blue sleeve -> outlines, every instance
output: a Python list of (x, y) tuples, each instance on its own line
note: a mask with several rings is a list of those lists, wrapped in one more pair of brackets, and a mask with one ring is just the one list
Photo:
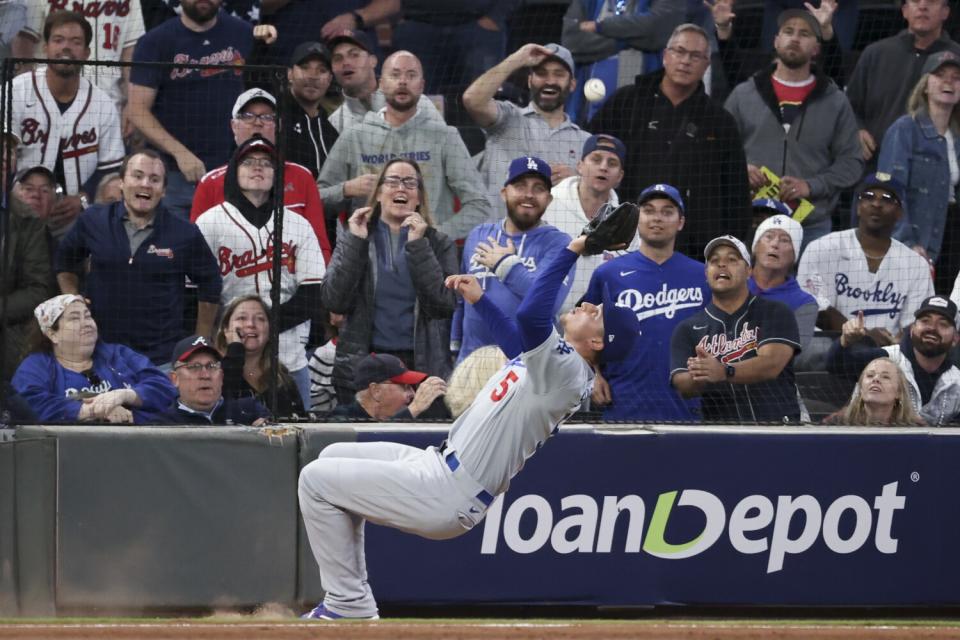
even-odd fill
[(564, 247), (554, 257), (536, 279), (517, 310), (517, 321), (523, 352), (532, 350), (548, 339), (553, 330), (553, 321), (557, 299), (566, 278), (580, 256)]
[(587, 289), (582, 298), (583, 301), (596, 305), (600, 304), (603, 300), (603, 291), (598, 269), (592, 272)]
[(170, 407), (177, 395), (177, 390), (167, 376), (157, 368), (153, 366), (150, 360), (136, 351), (122, 345), (116, 345), (119, 357), (129, 372), (133, 381), (132, 386), (143, 404), (138, 408), (146, 412), (161, 412)]
[(488, 296), (484, 295), (473, 306), (487, 325), (492, 335), (496, 337), (497, 343), (509, 360), (518, 356), (524, 351), (519, 329), (516, 322), (505, 314)]
[[(139, 38), (135, 47), (133, 57), (133, 62), (172, 62), (162, 58), (159, 45), (162, 38), (158, 37), (162, 31), (157, 31), (152, 34), (148, 32), (143, 37)], [(160, 86), (165, 68), (160, 66), (135, 65), (131, 69), (129, 83), (156, 89)]]
[[(509, 290), (520, 297), (525, 297), (538, 276), (538, 271), (529, 271), (523, 264), (519, 263), (513, 266), (502, 281)], [(552, 233), (548, 241), (548, 247), (538, 261), (539, 264), (548, 264), (554, 259), (556, 255), (568, 245), (571, 239), (567, 234), (560, 232)], [(573, 282), (573, 277), (565, 279), (561, 284), (556, 300), (550, 305), (555, 313), (562, 304)]]
[(38, 354), (34, 354), (26, 358), (17, 369), (12, 380), (13, 389), (25, 400), (41, 423), (73, 423), (77, 422), (82, 402), (64, 397), (62, 389), (56, 389), (52, 373), (49, 366), (44, 365), (48, 357)]

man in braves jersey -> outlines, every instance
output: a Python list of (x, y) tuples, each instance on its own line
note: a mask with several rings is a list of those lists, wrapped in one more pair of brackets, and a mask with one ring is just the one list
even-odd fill
[(638, 201), (640, 213), (638, 229), (641, 240), (639, 250), (605, 262), (594, 272), (583, 300), (598, 305), (607, 295), (620, 308), (629, 309), (634, 319), (633, 327), (639, 336), (629, 357), (605, 366), (595, 385), (593, 397), (595, 404), (606, 405), (602, 416), (606, 420), (690, 421), (696, 419), (697, 400), (684, 400), (669, 383), (669, 364), (663, 356), (667, 352), (674, 328), (683, 320), (703, 308), (709, 295), (703, 264), (675, 251), (676, 237), (685, 224), (684, 203), (677, 189), (669, 185), (655, 184), (643, 190)]
[(274, 145), (261, 136), (255, 136), (240, 145), (229, 165), (225, 178), (225, 200), (199, 216), (196, 223), (217, 259), (223, 282), (222, 302), (226, 304), (237, 296), (253, 294), (260, 295), (269, 305), (273, 283), (274, 260), (281, 260), (279, 321), (280, 325), (279, 358), (296, 382), (305, 406), (309, 406), (310, 381), (305, 350), (310, 330), (310, 321), (320, 305), (321, 285), (326, 272), (325, 262), (315, 233), (309, 221), (300, 213), (288, 208), (284, 210), (283, 233), (279, 252), (275, 244), (274, 227), (275, 196), (273, 189), (277, 154)]
[(44, 55), (50, 59), (65, 60), (16, 77), (12, 83), (12, 121), (21, 141), (18, 150), (18, 161), (23, 166), (44, 165), (53, 172), (65, 195), (54, 207), (55, 226), (66, 227), (86, 208), (102, 175), (119, 167), (124, 155), (119, 116), (111, 98), (81, 75), (81, 62), (89, 58), (92, 29), (82, 15), (72, 11), (61, 11), (49, 16), (43, 27)]
[(751, 294), (748, 287), (748, 279), (751, 273), (750, 253), (742, 242), (733, 236), (721, 236), (710, 241), (705, 248), (706, 274), (712, 297), (706, 308), (687, 318), (676, 327), (671, 339), (670, 382), (685, 397), (702, 397), (701, 411), (703, 420), (738, 424), (763, 422), (790, 423), (798, 422), (801, 415), (792, 365), (793, 357), (801, 350), (796, 319), (788, 306), (780, 302)]
[[(135, 43), (145, 32), (140, 2), (133, 0), (71, 0), (68, 7), (80, 13), (89, 21), (93, 30), (92, 59), (103, 62), (132, 62)], [(60, 0), (27, 0), (27, 10), (26, 23), (15, 42), (15, 52), (18, 57), (32, 57), (42, 33), (44, 21), (51, 14), (65, 9), (69, 3)], [(129, 76), (129, 67), (98, 65), (84, 68), (84, 75), (112, 98), (119, 109), (126, 99), (126, 83)]]
[[(293, 162), (285, 162), (283, 169), (284, 195), (284, 206), (299, 213), (310, 222), (317, 236), (326, 263), (330, 261), (331, 249), (327, 234), (323, 207), (314, 178), (308, 168)], [(273, 95), (261, 89), (255, 88), (246, 91), (238, 97), (233, 107), (231, 125), (235, 141), (238, 146), (258, 134), (275, 145), (276, 127), (276, 101)], [(201, 214), (224, 201), (224, 181), (228, 168), (226, 164), (205, 174), (199, 182), (193, 198), (190, 219), (195, 222)]]
[(378, 618), (378, 607), (368, 583), (364, 553), (364, 524), (366, 520), (432, 539), (448, 539), (464, 534), (481, 522), (494, 498), (508, 489), (511, 481), (525, 463), (590, 396), (596, 366), (610, 341), (616, 344), (624, 335), (608, 336), (613, 327), (605, 324), (609, 310), (587, 303), (563, 316), (563, 338), (554, 329), (554, 302), (561, 293), (562, 283), (584, 249), (586, 235), (571, 242), (541, 269), (514, 317), (499, 309), (472, 275), (452, 275), (445, 281), (482, 314), (509, 361), (484, 387), (470, 406), (454, 423), (443, 446), (420, 449), (397, 443), (337, 443), (326, 447), (300, 474), (298, 492), (301, 510), (325, 593), (324, 599), (304, 619)]
[(857, 193), (858, 227), (832, 233), (810, 244), (801, 258), (797, 279), (802, 287), (817, 299), (819, 309), (818, 326), (824, 330), (840, 331), (847, 320), (862, 312), (869, 335), (881, 346), (897, 344), (897, 335), (911, 323), (921, 302), (934, 294), (930, 266), (924, 258), (891, 236), (901, 216), (905, 190), (902, 184), (888, 174), (874, 172), (863, 181)]

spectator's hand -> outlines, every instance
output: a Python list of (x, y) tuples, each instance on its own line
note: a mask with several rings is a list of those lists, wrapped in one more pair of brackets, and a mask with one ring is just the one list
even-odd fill
[(897, 338), (890, 333), (886, 328), (873, 328), (866, 331), (868, 336), (872, 338), (879, 347), (889, 346), (897, 343)]
[(354, 31), (357, 27), (356, 17), (350, 12), (337, 15), (322, 26), (320, 34), (320, 40), (325, 41), (346, 31)]
[(809, 185), (805, 180), (791, 176), (785, 176), (781, 178), (780, 189), (781, 201), (791, 201), (803, 198), (809, 198), (810, 194), (810, 189)]
[(266, 44), (269, 45), (273, 44), (278, 38), (278, 31), (274, 25), (269, 25), (261, 24), (254, 27), (253, 34), (254, 39), (262, 41)]
[(612, 401), (612, 394), (608, 383), (599, 371), (595, 371), (595, 376), (594, 385), (591, 397), (593, 405), (598, 406), (604, 406), (609, 405)]
[(591, 33), (596, 33), (597, 31), (596, 21), (581, 21), (578, 25), (579, 29), (584, 32)]
[(83, 207), (79, 195), (73, 195), (64, 197), (55, 204), (47, 221), (47, 225), (53, 230), (58, 230), (70, 225), (83, 210)]
[(345, 197), (356, 198), (366, 198), (373, 193), (377, 185), (377, 175), (372, 173), (367, 173), (346, 181), (343, 185), (343, 192)]
[(242, 343), (244, 338), (241, 328), (237, 327), (234, 331), (224, 330), (224, 334), (228, 344)]
[(186, 150), (179, 155), (175, 155), (175, 159), (178, 167), (186, 180), (191, 183), (197, 183), (206, 172), (205, 165), (199, 158), (189, 151)]
[(490, 31), (500, 31), (500, 28), (495, 21), (488, 16), (481, 16), (477, 21), (478, 26), (485, 30)]
[(576, 175), (576, 170), (568, 165), (564, 164), (559, 163), (550, 165), (551, 171), (551, 181), (553, 185), (555, 185), (566, 178)]
[(478, 280), (475, 276), (467, 274), (449, 275), (445, 280), (445, 286), (460, 294), (466, 301), (472, 304), (476, 303), (484, 294)]
[(823, 39), (824, 41), (831, 40), (834, 34), (832, 20), (834, 14), (838, 6), (836, 0), (821, 0), (819, 5), (816, 9), (809, 1), (804, 3), (805, 8), (814, 16), (820, 25)]
[(266, 426), (269, 422), (267, 418), (265, 417), (262, 417), (258, 418), (253, 422), (251, 426), (254, 427), (259, 427)]
[(704, 5), (711, 10), (714, 22), (717, 29), (717, 33), (720, 40), (728, 40), (732, 31), (732, 22), (736, 17), (733, 11), (734, 0), (704, 0)]
[(507, 246), (500, 246), (492, 236), (487, 237), (488, 242), (479, 242), (476, 247), (473, 259), (487, 268), (492, 270), (503, 257), (507, 255), (512, 255), (516, 253), (515, 247), (511, 239), (507, 237)]
[(136, 128), (129, 116), (129, 105), (124, 105), (121, 111), (121, 133), (124, 141), (128, 141), (136, 132)]
[(758, 166), (748, 163), (747, 167), (749, 184), (752, 190), (756, 191), (767, 185), (769, 181)]
[(418, 212), (411, 212), (411, 214), (405, 218), (401, 225), (401, 228), (408, 228), (408, 242), (423, 238), (428, 226), (426, 222)]
[(866, 335), (866, 331), (864, 317), (862, 310), (859, 310), (855, 316), (846, 320), (842, 326), (840, 341), (841, 347), (845, 348), (863, 339)]
[(115, 424), (133, 424), (133, 415), (130, 410), (122, 406), (118, 406), (105, 416), (107, 422)]
[(861, 129), (858, 131), (864, 161), (869, 161), (876, 150), (876, 142), (867, 129)]
[(715, 383), (724, 381), (726, 378), (725, 366), (717, 359), (708, 353), (701, 345), (696, 346), (696, 357), (688, 359), (688, 371), (695, 382), (704, 382)]
[(516, 68), (527, 67), (536, 67), (545, 59), (554, 55), (554, 52), (539, 44), (530, 43), (523, 46), (512, 54), (507, 58)]
[(89, 419), (107, 420), (109, 415), (117, 408), (121, 407), (125, 404), (131, 404), (136, 401), (136, 392), (131, 389), (118, 389), (103, 393), (91, 398), (84, 399), (84, 403), (89, 406)]
[(432, 375), (419, 384), (413, 400), (408, 407), (412, 416), (416, 417), (431, 406), (434, 401), (439, 397), (445, 394), (447, 386), (445, 381), (441, 378)]
[(348, 228), (351, 234), (357, 237), (364, 239), (368, 238), (368, 226), (373, 210), (371, 207), (362, 207), (355, 210), (348, 220)]

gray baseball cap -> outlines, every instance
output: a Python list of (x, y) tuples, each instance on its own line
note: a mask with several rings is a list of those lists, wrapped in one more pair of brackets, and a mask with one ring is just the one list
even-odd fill
[(744, 243), (737, 238), (731, 235), (724, 235), (713, 239), (706, 245), (704, 252), (705, 259), (709, 260), (712, 253), (719, 246), (724, 245), (729, 246), (735, 249), (746, 263), (749, 267), (751, 264), (750, 253)]
[(571, 76), (575, 76), (575, 66), (572, 54), (569, 50), (561, 45), (554, 43), (549, 43), (544, 47), (553, 52), (551, 56), (547, 57), (544, 61), (545, 62), (552, 59), (556, 59), (565, 65), (570, 72)]

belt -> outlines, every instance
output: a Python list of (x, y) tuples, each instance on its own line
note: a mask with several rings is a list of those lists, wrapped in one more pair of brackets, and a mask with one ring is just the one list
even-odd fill
[[(452, 472), (454, 472), (459, 468), (461, 464), (454, 451), (445, 454), (444, 458), (445, 462)], [(494, 496), (484, 489), (474, 496), (488, 507), (494, 500)]]

